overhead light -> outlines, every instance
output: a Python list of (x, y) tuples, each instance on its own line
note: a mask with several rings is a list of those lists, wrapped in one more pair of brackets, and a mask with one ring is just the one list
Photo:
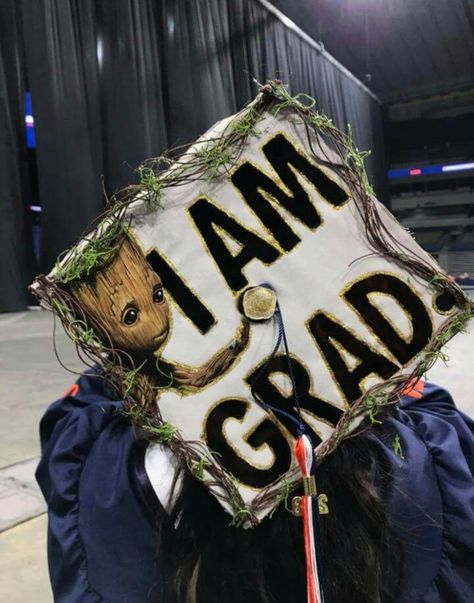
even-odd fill
[(102, 39), (99, 35), (97, 39), (96, 53), (98, 65), (101, 70), (103, 65), (104, 51), (104, 44)]
[(446, 173), (461, 171), (474, 170), (474, 162), (466, 162), (464, 163), (441, 165), (442, 164), (424, 166), (417, 168), (398, 168), (389, 170), (388, 175), (389, 179), (392, 180), (412, 177), (421, 176), (428, 176)]
[(466, 163), (454, 164), (442, 166), (442, 171), (445, 172), (461, 171), (474, 169), (474, 162), (470, 162)]

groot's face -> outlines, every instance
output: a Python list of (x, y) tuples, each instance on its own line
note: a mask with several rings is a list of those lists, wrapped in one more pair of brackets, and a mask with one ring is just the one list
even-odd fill
[(160, 278), (149, 268), (142, 276), (142, 282), (140, 287), (136, 287), (133, 283), (126, 279), (117, 284), (110, 297), (112, 320), (111, 338), (115, 346), (130, 352), (153, 352), (159, 350), (168, 338), (170, 326), (169, 321), (169, 309)]
[(108, 336), (115, 347), (131, 354), (140, 353), (150, 353), (158, 351), (163, 347), (169, 335), (170, 327), (170, 312), (160, 278), (152, 270), (141, 252), (132, 242), (127, 240), (122, 245), (113, 262), (97, 275), (94, 286), (82, 285), (74, 292), (87, 313), (90, 314)]

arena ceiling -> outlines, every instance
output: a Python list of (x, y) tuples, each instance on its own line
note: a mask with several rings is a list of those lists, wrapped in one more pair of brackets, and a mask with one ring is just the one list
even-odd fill
[(367, 85), (385, 104), (397, 104), (422, 98), (439, 96), (466, 91), (474, 88), (474, 0), (272, 0), (273, 5), (286, 15), (315, 40), (323, 42), (324, 48)]

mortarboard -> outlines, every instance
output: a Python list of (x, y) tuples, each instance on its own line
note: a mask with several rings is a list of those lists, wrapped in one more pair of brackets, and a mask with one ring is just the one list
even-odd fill
[[(351, 136), (341, 133), (305, 94), (292, 97), (283, 85), (270, 81), (245, 109), (215, 125), (179, 157), (154, 159), (139, 168), (140, 185), (130, 187), (115, 199), (95, 228), (61, 258), (50, 274), (38, 277), (32, 288), (45, 307), (53, 309), (83, 356), (101, 364), (105, 375), (124, 399), (125, 411), (142, 435), (169, 447), (178, 462), (211, 490), (239, 526), (254, 527), (292, 492), (303, 481), (306, 496), (296, 499), (304, 518), (307, 546), (315, 548), (311, 514), (317, 497), (314, 475), (317, 466), (344, 438), (397, 402), (406, 381), (423, 374), (442, 353), (441, 347), (466, 324), (473, 310), (470, 300), (375, 197), (364, 170), (364, 155), (355, 148)], [(313, 553), (307, 559), (316, 599), (320, 599)], [(327, 509), (324, 494), (320, 494), (319, 511)]]

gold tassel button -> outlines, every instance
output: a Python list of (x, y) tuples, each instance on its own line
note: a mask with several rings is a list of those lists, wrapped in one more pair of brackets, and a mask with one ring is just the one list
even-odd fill
[(270, 288), (262, 286), (257, 286), (246, 289), (243, 294), (241, 300), (241, 306), (243, 315), (250, 320), (259, 321), (267, 320), (273, 317), (276, 309), (277, 297), (275, 292)]

